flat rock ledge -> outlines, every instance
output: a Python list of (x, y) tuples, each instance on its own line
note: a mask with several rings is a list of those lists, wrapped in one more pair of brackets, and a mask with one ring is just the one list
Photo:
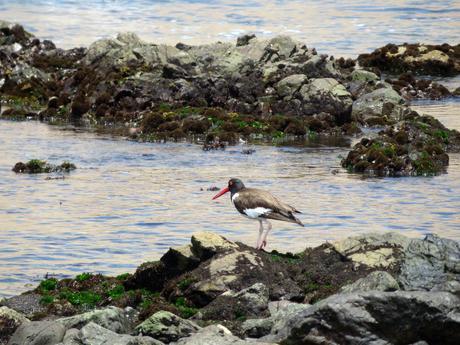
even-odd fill
[[(141, 265), (133, 275), (126, 274), (115, 278), (88, 274), (79, 275), (75, 279), (43, 280), (35, 290), (1, 301), (0, 314), (0, 344), (17, 345), (94, 345), (103, 344), (128, 345), (280, 344), (460, 344), (460, 246), (457, 241), (441, 238), (433, 234), (420, 238), (409, 238), (394, 232), (364, 234), (306, 250), (297, 254), (259, 251), (238, 242), (233, 242), (215, 233), (196, 232), (189, 245), (170, 249), (159, 261)], [(105, 293), (101, 292), (102, 287), (109, 290)]]

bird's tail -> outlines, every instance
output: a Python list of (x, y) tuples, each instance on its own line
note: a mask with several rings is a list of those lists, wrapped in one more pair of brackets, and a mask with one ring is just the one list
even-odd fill
[[(301, 219), (299, 219), (292, 214), (294, 213), (289, 214), (291, 215), (291, 219), (295, 221), (295, 223), (299, 224), (300, 226), (304, 227), (304, 224), (299, 220)], [(302, 213), (300, 212), (296, 210), (295, 213)]]

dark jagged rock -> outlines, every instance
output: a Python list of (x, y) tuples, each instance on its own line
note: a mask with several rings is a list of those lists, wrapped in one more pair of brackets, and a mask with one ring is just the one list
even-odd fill
[(409, 71), (417, 75), (438, 75), (442, 76), (457, 75), (460, 71), (460, 45), (452, 46), (448, 44), (436, 45), (414, 44), (408, 44), (406, 43), (401, 45), (389, 44), (369, 54), (363, 54), (359, 55), (358, 60), (361, 66), (368, 67), (376, 67), (382, 71), (399, 74)]

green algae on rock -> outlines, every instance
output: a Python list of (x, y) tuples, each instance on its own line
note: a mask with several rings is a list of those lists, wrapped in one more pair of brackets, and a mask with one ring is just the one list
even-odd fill
[(452, 46), (448, 44), (436, 45), (414, 44), (408, 44), (406, 43), (401, 45), (389, 44), (383, 47), (376, 49), (373, 53), (359, 55), (358, 60), (361, 66), (368, 67), (375, 67), (383, 71), (398, 74), (410, 71), (418, 75), (429, 75), (452, 76), (460, 73), (460, 44)]
[(33, 159), (25, 163), (21, 162), (16, 163), (12, 170), (16, 173), (38, 174), (41, 173), (65, 172), (69, 172), (76, 169), (76, 166), (72, 163), (66, 161), (59, 165), (54, 165), (44, 161), (36, 159)]

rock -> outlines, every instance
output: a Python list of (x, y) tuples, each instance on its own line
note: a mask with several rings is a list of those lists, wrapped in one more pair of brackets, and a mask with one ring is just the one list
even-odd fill
[[(434, 343), (445, 344), (457, 344), (460, 340), (460, 320), (459, 309), (460, 301), (458, 297), (446, 292), (415, 292), (398, 291), (394, 292), (372, 292), (334, 295), (319, 302), (307, 309), (286, 317), (281, 328), (272, 331), (270, 335), (261, 339), (265, 341), (281, 341), (285, 344), (317, 344), (321, 343), (334, 344), (410, 344), (420, 341), (425, 341), (430, 344)], [(395, 332), (395, 324), (398, 329), (405, 331)]]
[(192, 245), (192, 252), (199, 258), (203, 261), (210, 258), (219, 251), (224, 251), (233, 249), (239, 247), (234, 243), (229, 241), (223, 237), (219, 235), (209, 232), (205, 232), (201, 231), (193, 234), (191, 239)]
[[(403, 290), (431, 290), (437, 286), (441, 286), (449, 281), (460, 281), (460, 245), (457, 241), (441, 238), (435, 235), (428, 235), (421, 239), (410, 239), (392, 232), (380, 234), (368, 234), (349, 238), (333, 243), (335, 249), (348, 258), (358, 263), (392, 270), (399, 273), (395, 278)], [(365, 281), (360, 281), (357, 285), (361, 285)]]
[(61, 342), (64, 336), (65, 332), (64, 326), (57, 322), (49, 321), (33, 321), (24, 323), (20, 326), (18, 328), (9, 341), (7, 345), (53, 345)]
[(258, 342), (251, 340), (243, 340), (233, 335), (228, 329), (218, 323), (217, 325), (214, 325), (206, 327), (189, 337), (180, 339), (178, 342), (174, 343), (174, 345), (217, 345), (215, 344), (224, 345), (268, 345), (270, 344), (275, 345), (275, 344), (264, 342)]
[(135, 332), (139, 334), (150, 336), (156, 339), (168, 344), (181, 338), (186, 337), (200, 329), (200, 327), (190, 321), (181, 318), (167, 311), (159, 311), (137, 326)]
[(301, 74), (295, 74), (287, 77), (278, 82), (275, 86), (275, 88), (278, 93), (281, 97), (290, 96), (292, 96), (295, 92), (299, 91), (302, 85), (308, 82), (308, 78), (305, 75)]
[(130, 331), (131, 327), (131, 322), (123, 309), (112, 306), (102, 309), (93, 310), (85, 313), (56, 320), (59, 323), (63, 325), (66, 329), (75, 328), (79, 329), (90, 322), (97, 324), (111, 331), (118, 333), (126, 333)]
[(252, 338), (259, 338), (268, 335), (273, 327), (274, 321), (270, 318), (264, 318), (260, 319), (258, 318), (256, 319), (249, 319), (243, 322), (241, 329), (244, 336)]
[(247, 288), (237, 292), (231, 291), (226, 292), (221, 296), (229, 297), (240, 300), (243, 304), (244, 303), (247, 309), (255, 314), (257, 314), (264, 310), (268, 307), (269, 296), (269, 292), (267, 288), (263, 283), (257, 283)]
[[(346, 158), (340, 163), (351, 172), (361, 173), (380, 176), (430, 176), (439, 174), (445, 171), (449, 163), (447, 152), (460, 152), (460, 132), (449, 130), (436, 119), (430, 116), (422, 116), (409, 109), (404, 109), (402, 113), (403, 119), (392, 127), (387, 126), (372, 139), (364, 138), (354, 146)], [(368, 123), (372, 120), (379, 120), (381, 125), (388, 124), (388, 117), (375, 117), (366, 119)]]
[(422, 239), (416, 239), (412, 240), (405, 251), (405, 257), (400, 269), (398, 280), (405, 290), (430, 290), (436, 286), (447, 283), (449, 280), (460, 281), (460, 246), (459, 242), (453, 240), (440, 238), (436, 235), (431, 234)]
[(287, 301), (275, 301), (269, 303), (269, 308), (271, 316), (269, 318), (261, 319), (249, 319), (244, 322), (241, 327), (243, 334), (246, 336), (257, 338), (268, 335), (271, 331), (275, 332), (282, 327), (283, 327), (285, 318), (305, 310), (311, 307), (311, 305), (291, 302)]
[(4, 83), (0, 88), (0, 90), (3, 94), (15, 96), (32, 96), (46, 98), (47, 90), (47, 84), (51, 79), (49, 75), (41, 70), (26, 64), (18, 63), (8, 75)]
[[(255, 286), (262, 288), (261, 292), (265, 293), (263, 288), (264, 284), (269, 292), (271, 298), (302, 298), (301, 288), (295, 282), (289, 278), (286, 268), (281, 263), (273, 261), (270, 256), (240, 243), (233, 243), (218, 235), (209, 233), (197, 233), (192, 236), (192, 251), (196, 256), (200, 256), (202, 261), (197, 268), (180, 276), (169, 282), (163, 291), (164, 296), (171, 300), (175, 300), (180, 297), (185, 299), (188, 305), (195, 307), (204, 307), (226, 291), (241, 291), (257, 283), (263, 283)], [(233, 298), (231, 294), (222, 296), (208, 311), (210, 316), (215, 313), (221, 317), (232, 314), (232, 319), (238, 316), (233, 313), (239, 304), (245, 304), (245, 311), (248, 306), (247, 302), (238, 302), (240, 298)], [(212, 256), (212, 260), (204, 260)], [(187, 282), (186, 286), (182, 282)]]
[(363, 82), (375, 81), (379, 81), (380, 79), (376, 74), (366, 70), (359, 69), (355, 69), (350, 75), (352, 81)]
[(268, 305), (269, 296), (269, 292), (266, 286), (261, 283), (257, 283), (249, 287), (240, 291), (227, 291), (221, 294), (204, 308), (200, 310), (201, 318), (205, 320), (234, 320), (240, 318), (263, 316), (265, 316)]
[(180, 246), (182, 247), (171, 248), (161, 257), (160, 261), (145, 263), (138, 267), (134, 275), (127, 280), (124, 284), (126, 287), (131, 289), (138, 288), (147, 288), (154, 291), (160, 291), (164, 286), (165, 282), (181, 274), (196, 268), (200, 264), (200, 259), (193, 253), (193, 249), (191, 245)]
[(366, 123), (370, 118), (386, 116), (391, 119), (397, 120), (401, 119), (404, 101), (398, 93), (391, 88), (384, 87), (371, 92), (360, 97), (360, 98), (353, 102), (352, 113), (352, 120)]
[(367, 67), (375, 67), (383, 71), (398, 74), (410, 71), (416, 74), (423, 75), (453, 76), (460, 72), (459, 56), (460, 46), (459, 44), (452, 46), (448, 44), (436, 45), (414, 44), (405, 44), (399, 45), (389, 44), (369, 54), (362, 54), (358, 56), (359, 65)]
[(198, 257), (196, 257), (192, 251), (192, 245), (185, 245), (180, 247), (170, 248), (167, 253), (162, 256), (160, 260), (168, 267), (174, 268), (177, 272), (172, 274), (178, 275), (187, 271), (189, 271), (197, 267), (200, 261)]
[(344, 286), (340, 289), (340, 292), (345, 293), (350, 293), (364, 291), (392, 291), (399, 290), (400, 288), (397, 281), (388, 272), (382, 271), (374, 271), (364, 278), (362, 278), (351, 284)]
[(315, 78), (310, 80), (310, 82), (302, 86), (299, 92), (303, 101), (303, 113), (309, 115), (321, 112), (325, 112), (330, 114), (339, 119), (343, 119), (349, 116), (353, 102), (350, 94), (343, 85), (333, 78)]
[(24, 315), (16, 311), (5, 306), (0, 307), (0, 344), (4, 340), (11, 336), (20, 325), (31, 321), (24, 316)]
[(76, 166), (72, 163), (68, 162), (64, 162), (60, 165), (54, 165), (42, 160), (34, 159), (26, 163), (20, 162), (16, 163), (12, 170), (17, 173), (26, 173), (33, 174), (40, 173), (63, 172), (69, 172), (76, 169)]
[[(121, 335), (104, 328), (97, 324), (91, 322), (84, 326), (81, 330), (78, 336), (80, 340), (80, 344), (85, 345), (108, 345), (106, 344), (115, 345), (159, 345), (164, 344), (150, 337), (140, 336), (133, 336), (125, 334)], [(64, 342), (64, 345), (68, 344)]]
[(402, 254), (408, 246), (411, 239), (393, 232), (388, 232), (383, 234), (373, 233), (357, 236), (350, 237), (333, 243), (333, 248), (343, 255), (355, 262), (367, 265), (373, 267), (377, 267), (390, 268), (397, 264)]
[(82, 345), (82, 343), (80, 337), (80, 330), (79, 330), (75, 328), (70, 328), (72, 329), (67, 330), (62, 341), (63, 342), (57, 345)]
[(32, 293), (25, 293), (20, 295), (14, 296), (5, 300), (2, 304), (7, 307), (23, 314), (27, 317), (31, 318), (34, 314), (46, 312), (46, 309), (40, 301), (42, 297), (40, 294)]
[(456, 280), (449, 280), (435, 286), (430, 290), (433, 291), (446, 291), (456, 295), (460, 297), (460, 282)]
[(249, 44), (249, 43), (252, 39), (256, 38), (256, 35), (252, 34), (245, 34), (247, 35), (243, 35), (237, 38), (237, 41), (236, 46), (243, 46)]

